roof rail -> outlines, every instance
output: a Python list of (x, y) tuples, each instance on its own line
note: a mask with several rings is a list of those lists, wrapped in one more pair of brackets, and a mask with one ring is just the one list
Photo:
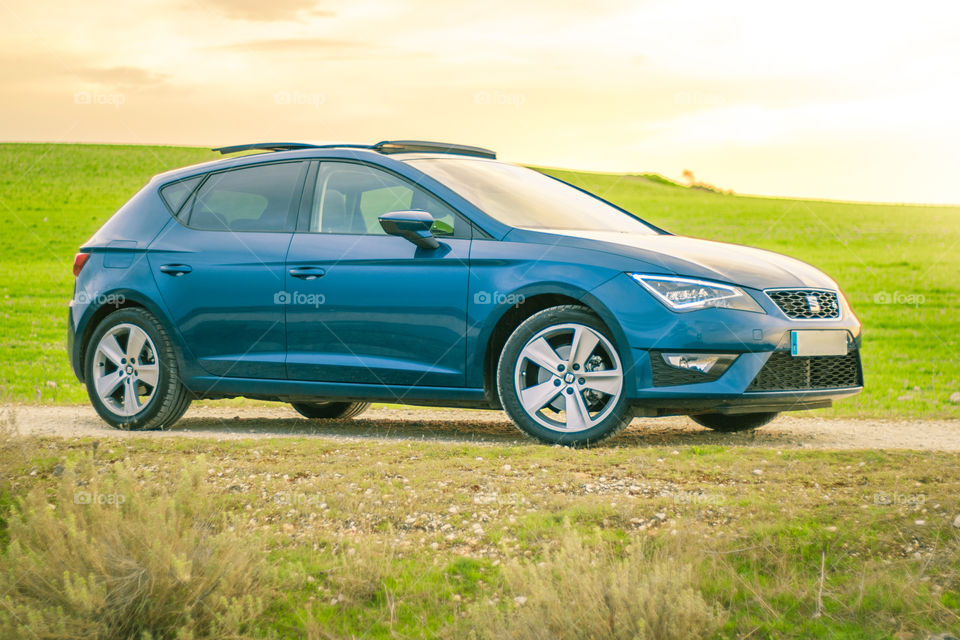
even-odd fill
[(395, 141), (383, 141), (373, 145), (372, 149), (384, 154), (395, 153), (419, 152), (436, 153), (443, 153), (474, 156), (495, 159), (496, 152), (488, 149), (472, 146), (429, 141), (409, 140), (399, 140)]
[[(272, 151), (286, 151), (320, 147), (318, 145), (307, 143), (279, 142), (275, 143), (258, 143), (220, 147), (210, 149), (224, 155), (234, 153), (253, 150)], [(361, 146), (359, 145), (329, 145), (332, 146)]]
[(253, 150), (270, 151), (286, 151), (317, 148), (343, 148), (366, 149), (385, 154), (419, 152), (464, 155), (496, 159), (496, 152), (483, 148), (471, 146), (428, 141), (404, 140), (396, 141), (382, 141), (372, 145), (348, 144), (320, 144), (285, 142), (258, 143), (220, 147), (211, 149), (225, 155), (233, 153)]

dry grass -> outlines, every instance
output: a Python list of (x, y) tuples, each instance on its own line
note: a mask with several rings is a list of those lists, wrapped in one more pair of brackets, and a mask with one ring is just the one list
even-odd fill
[[(477, 446), (445, 443), (286, 441), (214, 442), (183, 439), (102, 439), (93, 459), (90, 440), (14, 438), (0, 453), (0, 517), (11, 521), (5, 533), (0, 521), (0, 595), (0, 638), (40, 637), (153, 638), (397, 638), (682, 637), (874, 638), (912, 632), (917, 639), (960, 628), (960, 528), (951, 524), (960, 512), (960, 455), (941, 452), (807, 451), (709, 447), (666, 449), (626, 447), (579, 451), (533, 446)], [(122, 504), (76, 504), (77, 491), (99, 496), (124, 495)]]
[(471, 610), (468, 621), (473, 637), (503, 640), (561, 640), (569, 638), (645, 639), (667, 640), (709, 637), (721, 623), (721, 612), (707, 604), (694, 585), (691, 568), (660, 554), (647, 554), (640, 542), (634, 542), (619, 553), (606, 544), (591, 544), (568, 528), (560, 541), (559, 548), (541, 561), (510, 561), (505, 570), (507, 607), (488, 600)]
[[(29, 453), (32, 447), (33, 441), (21, 436), (18, 427), (16, 409), (9, 405), (0, 411), (0, 473), (0, 481), (10, 477), (9, 466), (12, 460), (19, 459), (25, 461), (29, 459)], [(0, 491), (4, 487), (0, 485)]]
[(354, 604), (367, 603), (383, 592), (385, 580), (390, 574), (395, 556), (393, 549), (387, 545), (379, 544), (379, 540), (367, 538), (357, 540), (343, 549), (335, 557), (335, 564), (330, 576), (330, 585), (339, 601)]
[(166, 638), (236, 637), (244, 631), (244, 622), (256, 617), (263, 609), (262, 573), (257, 546), (229, 531), (222, 514), (207, 511), (209, 500), (204, 491), (199, 466), (186, 471), (169, 491), (157, 482), (142, 482), (123, 466), (98, 473), (89, 455), (78, 466), (60, 471), (60, 478), (53, 496), (38, 487), (28, 493), (9, 518), (9, 546), (0, 559), (0, 592), (7, 594), (0, 609), (0, 637), (79, 638), (90, 639), (127, 638), (160, 640)]

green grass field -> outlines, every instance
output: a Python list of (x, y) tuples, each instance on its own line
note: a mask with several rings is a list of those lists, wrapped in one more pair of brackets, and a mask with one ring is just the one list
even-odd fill
[[(842, 203), (733, 196), (677, 186), (641, 176), (548, 171), (592, 191), (675, 233), (762, 247), (791, 255), (820, 266), (840, 283), (865, 326), (864, 364), (867, 388), (862, 395), (825, 412), (832, 415), (960, 417), (960, 406), (948, 402), (949, 395), (960, 390), (960, 343), (957, 338), (960, 312), (960, 208)], [(70, 372), (65, 352), (66, 306), (72, 290), (71, 260), (77, 248), (152, 175), (165, 170), (217, 157), (209, 150), (169, 147), (39, 144), (1, 144), (0, 149), (0, 207), (7, 230), (0, 239), (0, 288), (3, 298), (0, 371), (0, 400), (66, 403), (85, 401), (85, 394)]]
[[(497, 445), (379, 440), (275, 439), (220, 441), (181, 438), (5, 439), (0, 421), (0, 594), (0, 637), (90, 638), (269, 638), (631, 639), (756, 638), (922, 638), (960, 628), (959, 517), (960, 455), (948, 452), (783, 450), (754, 447), (603, 447), (581, 451), (531, 444)], [(1, 419), (16, 427), (14, 410)]]

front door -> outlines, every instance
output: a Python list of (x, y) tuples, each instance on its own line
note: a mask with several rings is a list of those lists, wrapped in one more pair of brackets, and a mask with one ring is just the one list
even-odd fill
[[(471, 228), (468, 222), (435, 197), (393, 173), (365, 164), (324, 160), (320, 165), (314, 188), (308, 230), (295, 232), (287, 258), (286, 288), (287, 312), (287, 373), (291, 379), (330, 382), (417, 386), (459, 387), (465, 385), (466, 311)], [(377, 219), (386, 212), (411, 209), (428, 211), (435, 217), (434, 232), (441, 246), (434, 250), (422, 250), (403, 238), (385, 235)]]

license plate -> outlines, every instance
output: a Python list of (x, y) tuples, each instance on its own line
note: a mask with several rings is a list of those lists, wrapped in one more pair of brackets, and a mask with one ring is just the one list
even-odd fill
[(842, 356), (848, 354), (847, 331), (843, 330), (805, 330), (805, 331), (791, 331), (791, 354), (796, 357), (815, 356)]

